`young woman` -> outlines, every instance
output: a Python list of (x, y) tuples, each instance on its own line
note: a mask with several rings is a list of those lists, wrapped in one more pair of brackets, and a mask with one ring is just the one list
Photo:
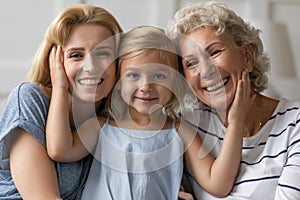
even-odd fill
[(153, 27), (144, 26), (135, 28), (127, 33), (122, 39), (119, 54), (119, 79), (111, 99), (111, 113), (114, 119), (98, 117), (90, 119), (84, 123), (77, 130), (72, 132), (66, 121), (67, 115), (63, 115), (67, 105), (64, 100), (67, 96), (60, 87), (60, 93), (53, 92), (50, 113), (47, 122), (47, 150), (51, 159), (68, 162), (81, 159), (91, 152), (94, 154), (94, 160), (84, 190), (82, 199), (177, 199), (183, 172), (183, 156), (188, 171), (203, 188), (217, 196), (225, 196), (230, 192), (237, 173), (241, 154), (243, 127), (245, 123), (245, 115), (251, 102), (250, 93), (250, 81), (245, 70), (240, 80), (234, 104), (235, 109), (232, 110), (229, 120), (229, 128), (222, 149), (222, 154), (215, 160), (205, 149), (201, 149), (202, 142), (198, 134), (193, 129), (183, 122), (178, 121), (176, 117), (176, 111), (185, 94), (184, 81), (178, 72), (177, 58), (173, 44), (161, 30)]
[[(46, 121), (51, 100), (52, 86), (61, 78), (55, 75), (61, 75), (66, 77), (66, 81), (60, 86), (64, 88), (66, 107), (65, 112), (70, 117), (66, 123), (69, 127), (74, 128), (74, 109), (71, 108), (75, 102), (80, 113), (76, 112), (76, 119), (79, 124), (85, 121), (95, 113), (95, 106), (98, 115), (102, 109), (101, 104), (114, 85), (116, 74), (116, 62), (107, 61), (107, 50), (113, 55), (117, 51), (119, 39), (113, 40), (103, 49), (97, 49), (98, 44), (123, 31), (113, 16), (107, 11), (99, 7), (88, 5), (76, 5), (65, 9), (52, 23), (49, 27), (42, 43), (34, 58), (29, 77), (29, 82), (23, 83), (16, 87), (9, 96), (0, 121), (0, 199), (76, 199), (81, 193), (90, 165), (91, 160), (89, 156), (75, 162), (65, 163), (54, 162), (48, 157), (46, 149)], [(51, 77), (49, 68), (50, 52), (55, 52), (58, 45), (62, 52), (62, 73), (56, 69), (51, 70)], [(99, 79), (99, 63), (95, 63), (91, 55), (96, 52), (105, 57), (105, 61), (111, 63), (103, 76)], [(90, 88), (90, 83), (94, 83), (96, 76), (100, 81), (95, 88), (96, 92), (91, 95)]]

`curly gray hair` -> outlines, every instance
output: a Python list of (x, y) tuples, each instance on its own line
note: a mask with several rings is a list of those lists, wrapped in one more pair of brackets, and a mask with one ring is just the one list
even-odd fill
[(261, 92), (267, 88), (267, 83), (268, 79), (266, 73), (269, 68), (269, 59), (263, 51), (263, 45), (259, 35), (261, 30), (257, 29), (246, 22), (232, 10), (227, 7), (226, 5), (219, 2), (211, 1), (207, 2), (203, 2), (188, 6), (178, 11), (177, 12), (174, 17), (168, 24), (166, 31), (167, 35), (178, 45), (183, 35), (199, 28), (206, 28), (208, 27), (216, 29), (216, 34), (219, 35), (227, 31), (233, 39), (236, 45), (242, 48), (243, 47), (249, 44), (253, 47), (254, 67), (253, 71), (250, 74), (252, 88), (257, 92)]

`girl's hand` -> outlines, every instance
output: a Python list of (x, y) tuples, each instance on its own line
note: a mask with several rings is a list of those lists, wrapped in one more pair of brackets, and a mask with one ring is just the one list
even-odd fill
[(193, 200), (193, 198), (192, 194), (185, 192), (183, 187), (181, 184), (180, 189), (178, 196), (178, 199), (181, 200)]
[(69, 88), (69, 84), (65, 71), (63, 63), (63, 58), (62, 47), (60, 46), (53, 46), (50, 53), (49, 62), (50, 74), (53, 88), (63, 88), (68, 90)]
[(244, 70), (242, 73), (242, 78), (238, 82), (237, 89), (236, 91), (234, 100), (229, 110), (228, 117), (228, 124), (233, 123), (237, 123), (241, 124), (241, 125), (245, 123), (246, 119), (252, 104), (255, 98), (255, 95), (251, 87), (251, 84), (249, 75), (248, 71)]

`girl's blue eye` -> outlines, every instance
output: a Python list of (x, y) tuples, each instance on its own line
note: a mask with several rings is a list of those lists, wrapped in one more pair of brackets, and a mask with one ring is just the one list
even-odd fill
[(139, 74), (137, 73), (128, 73), (126, 76), (133, 79), (139, 78)]
[(98, 51), (100, 52), (96, 52), (95, 55), (97, 56), (106, 57), (110, 57), (111, 56), (111, 52), (105, 51)]
[(154, 76), (154, 80), (155, 79), (161, 80), (167, 78), (167, 76), (163, 74), (161, 74), (157, 73), (159, 74), (154, 74), (153, 78)]

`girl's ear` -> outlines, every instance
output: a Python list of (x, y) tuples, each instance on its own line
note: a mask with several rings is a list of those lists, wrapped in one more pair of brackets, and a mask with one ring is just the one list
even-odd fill
[(253, 47), (251, 44), (247, 44), (244, 48), (244, 53), (245, 59), (246, 69), (250, 72), (252, 72), (254, 67), (254, 57), (253, 52), (254, 54)]

